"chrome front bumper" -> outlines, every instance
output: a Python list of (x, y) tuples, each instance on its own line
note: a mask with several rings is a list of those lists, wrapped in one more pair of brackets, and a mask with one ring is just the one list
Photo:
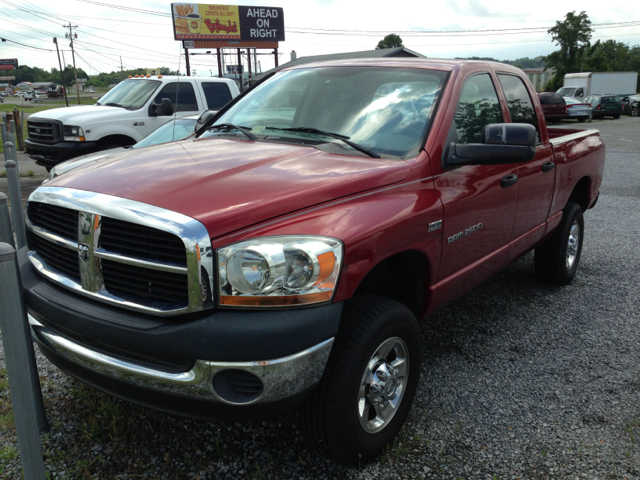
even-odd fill
[[(172, 373), (146, 367), (97, 352), (70, 340), (56, 333), (29, 315), (29, 321), (34, 338), (41, 344), (67, 360), (89, 370), (114, 379), (150, 390), (163, 392), (190, 398), (234, 405), (252, 405), (283, 400), (302, 392), (318, 383), (324, 371), (333, 343), (333, 337), (327, 340), (300, 352), (286, 357), (271, 360), (244, 362), (221, 362), (196, 360), (192, 369), (186, 372)], [(254, 375), (262, 381), (263, 389), (258, 397), (248, 402), (239, 403), (226, 400), (220, 396), (212, 386), (214, 376), (226, 370), (240, 370)]]

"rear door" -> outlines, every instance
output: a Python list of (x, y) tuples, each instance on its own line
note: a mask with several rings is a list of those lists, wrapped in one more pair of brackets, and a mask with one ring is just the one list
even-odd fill
[(526, 123), (534, 126), (537, 131), (536, 157), (529, 162), (519, 163), (517, 172), (518, 180), (518, 192), (517, 207), (511, 241), (510, 261), (527, 251), (543, 237), (555, 186), (555, 167), (551, 146), (542, 143), (537, 117), (529, 91), (520, 77), (514, 74), (498, 73), (498, 79), (506, 100), (512, 123)]
[(212, 110), (218, 110), (228, 103), (233, 97), (228, 84), (225, 82), (203, 81), (201, 84), (202, 91), (206, 104), (205, 109)]

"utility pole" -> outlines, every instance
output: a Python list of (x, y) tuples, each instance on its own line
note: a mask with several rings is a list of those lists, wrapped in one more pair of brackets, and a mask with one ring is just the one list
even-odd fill
[[(80, 105), (79, 87), (77, 79), (77, 71), (76, 67), (74, 50), (73, 43), (74, 35), (72, 29), (77, 29), (78, 27), (77, 25), (73, 25), (72, 26), (70, 22), (69, 25), (63, 25), (64, 28), (69, 28), (69, 34), (64, 36), (70, 39), (70, 46), (72, 51), (72, 55), (74, 70), (74, 76), (75, 80), (78, 105)], [(75, 34), (76, 39), (78, 34)]]
[(122, 60), (121, 56), (120, 55), (121, 71), (121, 79), (124, 80), (124, 76)]
[[(55, 37), (52, 39), (56, 46), (57, 54), (59, 62), (62, 85), (64, 96), (67, 108), (69, 106), (68, 101), (64, 79), (64, 77), (60, 56), (60, 52), (58, 46), (57, 38)], [(56, 94), (57, 96), (57, 91)]]

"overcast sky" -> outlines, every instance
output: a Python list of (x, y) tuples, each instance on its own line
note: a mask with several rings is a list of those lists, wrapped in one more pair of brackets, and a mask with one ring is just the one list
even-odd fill
[[(447, 58), (477, 56), (511, 60), (548, 54), (556, 49), (545, 30), (533, 31), (521, 30), (552, 26), (577, 4), (588, 14), (593, 24), (637, 21), (635, 26), (607, 28), (596, 26), (592, 41), (612, 39), (633, 45), (640, 45), (640, 13), (635, 2), (623, 0), (569, 2), (545, 0), (523, 2), (490, 0), (397, 1), (363, 0), (252, 0), (228, 3), (235, 5), (271, 6), (284, 8), (286, 41), (280, 43), (280, 64), (289, 61), (292, 49), (302, 56), (375, 49), (378, 42), (386, 33), (395, 32), (401, 36), (406, 47), (429, 57)], [(18, 58), (19, 63), (48, 69), (59, 66), (52, 37), (57, 35), (65, 51), (66, 63), (72, 62), (62, 23), (69, 22), (77, 26), (77, 65), (91, 75), (104, 71), (120, 70), (120, 55), (125, 68), (151, 68), (164, 66), (185, 71), (184, 58), (180, 59), (180, 42), (174, 41), (171, 18), (150, 14), (135, 13), (76, 0), (38, 1), (0, 0), (0, 36), (27, 45), (54, 51), (35, 50), (10, 43), (0, 43), (0, 58)], [(170, 2), (146, 1), (102, 0), (109, 5), (131, 7), (170, 14)], [(192, 57), (192, 71), (208, 76), (217, 71), (215, 56)], [(514, 29), (508, 32), (419, 36), (401, 32), (422, 31), (456, 32), (466, 30), (497, 30)], [(262, 71), (273, 67), (273, 56), (260, 56)], [(322, 31), (331, 29), (348, 31), (338, 35)]]

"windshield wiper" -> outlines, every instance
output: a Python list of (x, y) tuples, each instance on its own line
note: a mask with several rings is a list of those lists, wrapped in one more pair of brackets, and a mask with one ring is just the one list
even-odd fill
[(99, 105), (109, 106), (113, 106), (122, 108), (126, 108), (123, 105), (115, 103), (104, 103), (106, 104), (101, 104)]
[(355, 149), (373, 158), (380, 158), (380, 155), (366, 147), (360, 145), (350, 141), (348, 136), (343, 135), (331, 132), (324, 131), (313, 127), (277, 128), (279, 127), (266, 127), (266, 129), (278, 130), (283, 131), (290, 131), (308, 133), (313, 133), (332, 137), (340, 140)]
[(252, 140), (256, 140), (259, 138), (249, 131), (248, 127), (238, 126), (228, 123), (219, 124), (213, 125), (207, 128), (207, 130), (220, 129), (234, 129), (238, 130)]

